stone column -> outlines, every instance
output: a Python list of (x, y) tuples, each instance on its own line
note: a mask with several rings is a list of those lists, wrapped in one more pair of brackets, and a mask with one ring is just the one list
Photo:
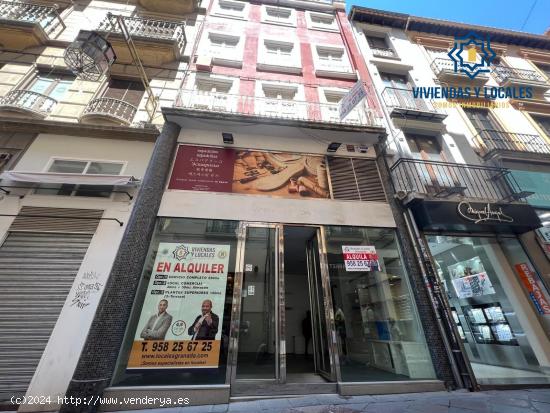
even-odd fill
[[(172, 122), (166, 122), (156, 141), (151, 159), (145, 174), (117, 254), (80, 358), (66, 393), (67, 397), (91, 398), (101, 395), (103, 391), (110, 383), (113, 374), (140, 279), (154, 229), (158, 210), (160, 205), (173, 155), (175, 151), (180, 127)], [(98, 406), (66, 404), (61, 407), (61, 412), (91, 412), (96, 410)]]

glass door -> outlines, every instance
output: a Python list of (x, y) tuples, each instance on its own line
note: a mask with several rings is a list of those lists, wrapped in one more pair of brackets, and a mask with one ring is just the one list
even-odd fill
[(331, 352), (329, 348), (329, 336), (328, 332), (326, 310), (331, 308), (325, 297), (323, 283), (323, 278), (321, 268), (319, 243), (320, 231), (317, 230), (315, 236), (307, 242), (307, 258), (309, 289), (310, 296), (311, 318), (314, 352), (315, 372), (321, 375), (330, 381), (334, 381), (335, 377), (331, 361)]
[(257, 226), (245, 223), (243, 228), (244, 244), (242, 248), (242, 262), (240, 308), (240, 315), (234, 314), (238, 319), (238, 341), (235, 379), (256, 380), (278, 380), (280, 376), (279, 361), (279, 325), (278, 318), (279, 310), (278, 299), (279, 287), (277, 283), (278, 249), (279, 228), (275, 225)]

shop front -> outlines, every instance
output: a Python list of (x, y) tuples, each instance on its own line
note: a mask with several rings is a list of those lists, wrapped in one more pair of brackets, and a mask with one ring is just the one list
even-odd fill
[(189, 395), (191, 404), (227, 403), (231, 398), (297, 394), (325, 393), (356, 394), (441, 390), (445, 387), (437, 378), (400, 247), (395, 224), (372, 149), (363, 154), (349, 144), (346, 151), (326, 157), (326, 146), (296, 140), (286, 144), (283, 152), (263, 136), (242, 137), (242, 147), (208, 145), (208, 133), (183, 130), (160, 209), (112, 383), (104, 395), (181, 395)]
[(451, 318), (477, 381), (480, 386), (550, 384), (550, 344), (545, 333), (550, 315), (550, 297), (540, 277), (520, 241), (519, 236), (540, 226), (540, 221), (534, 209), (526, 203), (520, 203), (417, 200), (409, 205), (417, 227), (422, 231), (423, 237), (431, 255), (434, 270), (448, 301)]

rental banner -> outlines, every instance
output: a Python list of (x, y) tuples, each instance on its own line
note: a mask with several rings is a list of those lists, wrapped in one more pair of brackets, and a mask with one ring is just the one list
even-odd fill
[(219, 361), (221, 337), (230, 249), (229, 245), (174, 243), (160, 243), (146, 294), (128, 362), (127, 369), (164, 369), (217, 368)]

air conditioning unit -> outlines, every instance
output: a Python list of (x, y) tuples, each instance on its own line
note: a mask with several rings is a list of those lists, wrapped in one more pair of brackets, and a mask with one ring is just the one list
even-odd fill
[(211, 72), (212, 68), (212, 58), (211, 56), (199, 55), (196, 60), (196, 66), (197, 70), (202, 71)]

